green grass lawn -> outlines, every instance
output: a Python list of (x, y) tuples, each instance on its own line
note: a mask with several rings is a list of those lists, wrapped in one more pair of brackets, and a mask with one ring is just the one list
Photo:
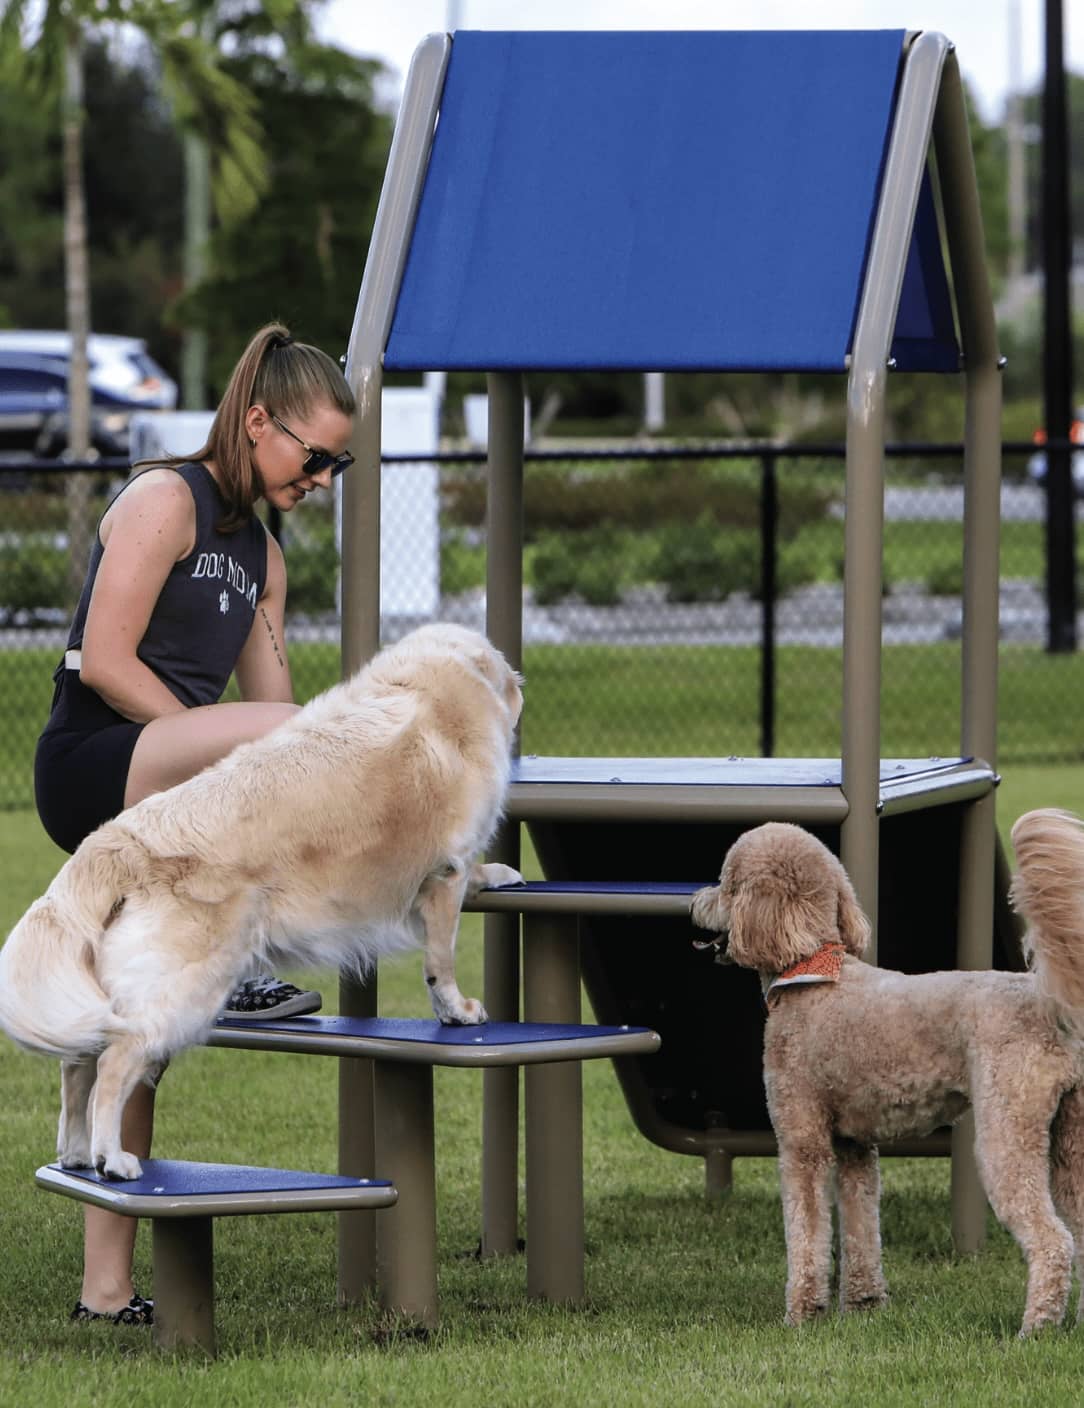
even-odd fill
[[(1015, 1340), (1025, 1289), (1022, 1260), (1012, 1241), (991, 1221), (988, 1246), (979, 1258), (956, 1258), (951, 1243), (947, 1160), (884, 1160), (883, 1233), (892, 1304), (878, 1315), (830, 1319), (795, 1332), (782, 1328), (785, 1249), (773, 1161), (738, 1161), (733, 1194), (721, 1207), (705, 1203), (701, 1162), (659, 1150), (636, 1133), (609, 1064), (585, 1065), (586, 1304), (573, 1310), (527, 1303), (522, 1257), (479, 1262), (470, 1255), (479, 1235), (480, 1080), (470, 1071), (436, 1072), (441, 1329), (427, 1345), (384, 1334), (376, 1306), (335, 1307), (335, 1220), (329, 1216), (221, 1219), (215, 1232), (220, 1358), (211, 1365), (189, 1355), (159, 1356), (146, 1333), (66, 1323), (79, 1284), (79, 1209), (33, 1188), (32, 1169), (52, 1155), (57, 1104), (56, 1066), (0, 1044), (0, 1085), (5, 1101), (0, 1157), (0, 1197), (5, 1265), (0, 1298), (0, 1404), (69, 1408), (140, 1400), (165, 1408), (196, 1404), (263, 1405), (531, 1405), (1002, 1405), (1078, 1405), (1084, 1373), (1084, 1332), (1047, 1333), (1033, 1344)], [(335, 1168), (336, 1063), (321, 1058), (199, 1049), (179, 1057), (161, 1087), (156, 1147), (161, 1156)], [(0, 925), (5, 932), (64, 860), (29, 811), (0, 813)], [(1034, 804), (1084, 808), (1084, 767), (1006, 769), (998, 801), (1001, 828)], [(427, 1006), (418, 960), (407, 957), (380, 970), (381, 1010), (390, 1015), (425, 1015)], [(464, 922), (459, 971), (466, 991), (481, 990), (480, 923), (471, 915)], [(149, 1234), (143, 1228), (137, 1250), (138, 1280), (149, 1287)], [(318, 974), (330, 1011), (335, 1009), (335, 977)]]

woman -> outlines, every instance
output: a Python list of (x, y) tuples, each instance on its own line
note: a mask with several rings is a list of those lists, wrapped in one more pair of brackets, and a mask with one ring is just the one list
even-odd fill
[[(246, 741), (261, 737), (296, 712), (283, 634), (287, 576), (282, 552), (253, 511), (260, 498), (285, 513), (354, 462), (345, 449), (353, 428), (354, 398), (337, 365), (321, 350), (294, 341), (285, 327), (273, 322), (254, 335), (231, 376), (205, 445), (190, 458), (168, 457), (131, 478), (103, 515), (57, 682), (52, 711), (34, 759), (38, 813), (51, 838), (70, 853), (99, 825), (147, 796), (184, 781)], [(104, 1318), (127, 1324), (153, 1322), (153, 1303), (135, 1294), (130, 1276), (136, 1221), (88, 1206), (85, 1211), (84, 1279), (73, 1319)], [(265, 978), (246, 985), (230, 1002), (232, 1012), (267, 1011), (283, 1016), (319, 1006), (319, 997)], [(125, 1113), (124, 1147), (146, 1157), (152, 1139), (154, 1090), (141, 1086)], [(231, 673), (235, 672), (243, 702), (219, 703)]]

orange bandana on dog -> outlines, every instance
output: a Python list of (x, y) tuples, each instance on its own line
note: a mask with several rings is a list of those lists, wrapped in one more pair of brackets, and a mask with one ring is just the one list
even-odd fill
[(838, 982), (843, 960), (846, 950), (843, 944), (838, 942), (830, 942), (825, 944), (810, 957), (800, 961), (782, 972), (768, 985), (764, 995), (766, 1003), (770, 1009), (778, 999), (781, 989), (788, 986)]

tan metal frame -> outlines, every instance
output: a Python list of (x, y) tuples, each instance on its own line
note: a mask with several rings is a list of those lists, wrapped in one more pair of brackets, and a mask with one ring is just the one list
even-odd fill
[[(754, 821), (772, 817), (840, 824), (842, 853), (862, 903), (873, 917), (877, 913), (878, 814), (963, 798), (968, 803), (960, 859), (959, 966), (990, 966), (993, 920), (1001, 369), (963, 92), (953, 47), (941, 34), (909, 36), (848, 376), (847, 409), (842, 785), (839, 789), (735, 788), (728, 796), (710, 797), (694, 788), (670, 803), (699, 816)], [(937, 781), (907, 785), (884, 797), (879, 779), (884, 426), (891, 343), (921, 182), (932, 145), (956, 300), (965, 376), (963, 660), (961, 690), (961, 757), (973, 759), (939, 799)], [(392, 317), (447, 59), (447, 36), (424, 40), (412, 67), (373, 242), (359, 303), (348, 370), (362, 406), (353, 448), (359, 462), (344, 530), (343, 669), (352, 668), (377, 648), (379, 631), (378, 546), (380, 360)], [(490, 374), (489, 481), (490, 504), (487, 627), (492, 639), (517, 664), (521, 657), (522, 375), (506, 372)], [(514, 1222), (514, 1096), (510, 1085), (487, 1088), (485, 1247), (509, 1250)], [(653, 814), (667, 789), (623, 787), (603, 796), (596, 787), (513, 787), (508, 812), (513, 823), (534, 815), (610, 818)], [(974, 1167), (968, 1123), (962, 1122), (955, 1137), (953, 1167), (954, 1232), (959, 1247), (970, 1250), (981, 1242), (984, 1204)], [(515, 933), (502, 915), (487, 927), (487, 1004), (504, 1013), (514, 1011)], [(524, 941), (529, 955), (536, 930), (547, 947), (557, 927), (552, 915), (524, 913)], [(575, 960), (574, 926), (566, 922), (565, 960), (570, 975)], [(562, 1021), (574, 1008), (571, 981), (560, 983)], [(526, 1002), (532, 1003), (532, 979), (525, 974)], [(409, 148), (416, 165), (406, 170), (403, 155)], [(501, 844), (514, 854), (508, 834)]]
[[(354, 391), (358, 408), (350, 447), (356, 462), (350, 474), (342, 476), (342, 670), (344, 677), (354, 674), (380, 647), (380, 497), (383, 354), (398, 293), (433, 136), (451, 45), (449, 35), (431, 35), (418, 46), (409, 68), (348, 347), (346, 375)], [(341, 1172), (370, 1177), (375, 1167), (372, 1063), (344, 1057), (339, 1070), (339, 1166)], [(358, 1303), (375, 1283), (378, 1266), (373, 1222), (345, 1212), (338, 1220), (339, 1299), (343, 1303)], [(345, 975), (340, 981), (340, 1013), (353, 1016), (375, 1016), (377, 1008), (376, 972), (364, 985)]]

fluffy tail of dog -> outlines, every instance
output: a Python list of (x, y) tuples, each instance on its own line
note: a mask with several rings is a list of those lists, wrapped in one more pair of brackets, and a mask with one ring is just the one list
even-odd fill
[(11, 932), (0, 953), (0, 1026), (13, 1041), (30, 1049), (68, 1060), (98, 1051), (120, 1026), (96, 977), (96, 960), (102, 934), (118, 911), (133, 880), (130, 846), (96, 832), (61, 869), (44, 896), (33, 904)]
[(1017, 860), (1017, 872), (1013, 880), (1010, 895), (1014, 907), (1028, 923), (1024, 944), (1025, 951), (1042, 991), (1077, 1032), (1084, 1036), (1084, 822), (1072, 813), (1056, 809), (1039, 809), (1023, 814), (1012, 828), (1011, 837)]

